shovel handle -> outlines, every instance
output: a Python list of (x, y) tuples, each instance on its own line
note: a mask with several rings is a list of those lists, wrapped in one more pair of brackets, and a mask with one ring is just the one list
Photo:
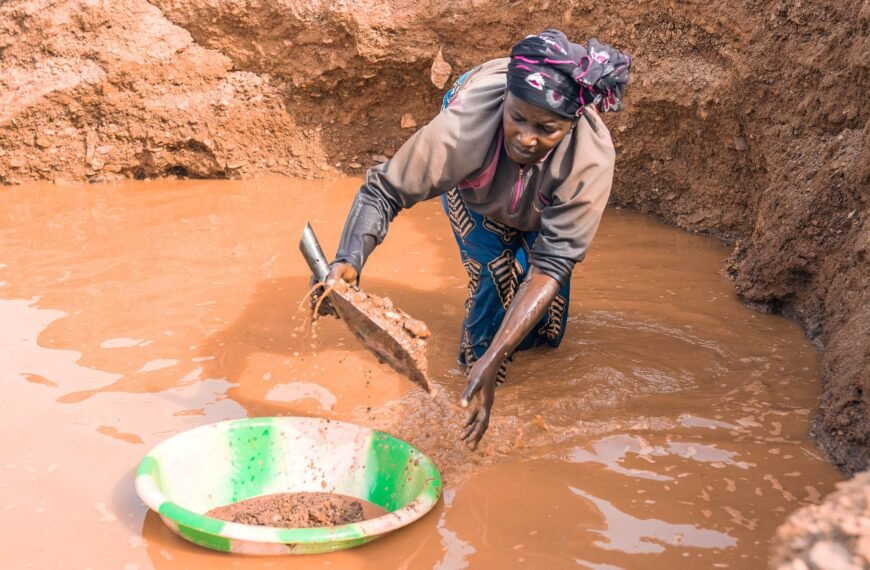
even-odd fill
[(317, 281), (323, 282), (326, 278), (330, 270), (328, 262), (310, 224), (306, 223), (299, 245), (301, 252)]

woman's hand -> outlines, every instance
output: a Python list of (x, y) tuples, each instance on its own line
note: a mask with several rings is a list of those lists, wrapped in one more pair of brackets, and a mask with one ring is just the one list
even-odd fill
[(488, 428), (491, 409), (493, 404), (498, 370), (505, 358), (509, 357), (524, 338), (544, 315), (558, 292), (560, 286), (556, 279), (532, 267), (519, 287), (499, 329), (489, 347), (483, 355), (472, 367), (469, 373), (467, 385), (460, 402), (461, 407), (467, 407), (474, 396), (479, 395), (474, 408), (466, 421), (462, 438), (471, 449), (475, 449)]
[(461, 398), (460, 404), (464, 409), (475, 398), (474, 408), (469, 415), (464, 426), (464, 430), (461, 438), (471, 450), (476, 449), (481, 439), (488, 428), (491, 410), (494, 400), (497, 374), (500, 363), (485, 356), (477, 361), (470, 370), (466, 387)]
[(356, 284), (359, 276), (355, 268), (350, 264), (342, 262), (335, 262), (330, 267), (330, 271), (327, 276), (326, 281), (327, 285), (330, 285), (339, 279), (343, 280), (349, 284)]
[[(340, 279), (350, 284), (357, 284), (359, 277), (358, 273), (352, 265), (342, 262), (337, 262), (330, 265), (330, 270), (325, 281), (325, 286), (327, 289), (333, 285)], [(318, 315), (322, 315), (338, 316), (329, 302), (328, 297), (319, 304)], [(324, 289), (319, 288), (311, 294), (312, 310), (317, 306)], [(312, 275), (311, 282), (312, 288), (317, 283)]]

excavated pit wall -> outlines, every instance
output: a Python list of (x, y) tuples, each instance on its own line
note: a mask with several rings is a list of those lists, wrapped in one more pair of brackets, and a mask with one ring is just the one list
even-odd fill
[[(0, 183), (15, 184), (39, 179), (89, 181), (170, 176), (238, 178), (273, 172), (308, 177), (355, 174), (390, 155), (412, 131), (436, 114), (443, 84), (481, 61), (505, 54), (516, 38), (552, 25), (579, 39), (596, 36), (637, 57), (625, 113), (606, 117), (619, 153), (612, 204), (644, 211), (687, 230), (711, 233), (735, 243), (725, 268), (743, 299), (757, 309), (796, 318), (824, 351), (821, 405), (810, 429), (833, 463), (850, 474), (867, 467), (870, 454), (870, 286), (870, 226), (867, 203), (870, 198), (870, 72), (870, 1), (848, 0), (839, 3), (733, 0), (726, 2), (595, 2), (475, 0), (464, 2), (265, 0), (254, 2), (205, 0), (14, 0), (0, 5)], [(446, 64), (432, 64), (440, 49)]]

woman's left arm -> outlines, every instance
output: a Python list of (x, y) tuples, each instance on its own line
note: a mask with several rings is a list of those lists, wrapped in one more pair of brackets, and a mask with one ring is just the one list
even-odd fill
[(487, 351), (472, 367), (468, 377), (468, 381), (460, 403), (466, 408), (474, 396), (479, 395), (464, 427), (462, 438), (471, 449), (475, 449), (488, 428), (491, 409), (493, 404), (498, 370), (504, 360), (510, 356), (522, 340), (543, 317), (560, 289), (560, 283), (555, 279), (532, 266), (527, 276), (520, 285), (500, 327)]
[(574, 131), (575, 143), (571, 172), (554, 192), (552, 202), (541, 214), (542, 228), (531, 250), (529, 273), (519, 288), (490, 347), (480, 360), (473, 365), (460, 404), (467, 407), (474, 395), (480, 394), (466, 423), (462, 438), (472, 449), (476, 448), (488, 427), (494, 398), (497, 372), (502, 363), (540, 320), (549, 307), (563, 282), (569, 279), (575, 264), (582, 261), (596, 232), (610, 193), (614, 169), (615, 153), (609, 132), (597, 116), (592, 114), (579, 122)]

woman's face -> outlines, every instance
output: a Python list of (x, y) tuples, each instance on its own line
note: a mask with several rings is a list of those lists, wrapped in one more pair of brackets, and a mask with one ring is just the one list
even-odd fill
[(509, 156), (513, 161), (523, 165), (538, 162), (566, 136), (571, 129), (573, 121), (556, 114), (546, 109), (526, 102), (514, 96), (508, 91), (504, 104), (503, 125), (506, 148)]

